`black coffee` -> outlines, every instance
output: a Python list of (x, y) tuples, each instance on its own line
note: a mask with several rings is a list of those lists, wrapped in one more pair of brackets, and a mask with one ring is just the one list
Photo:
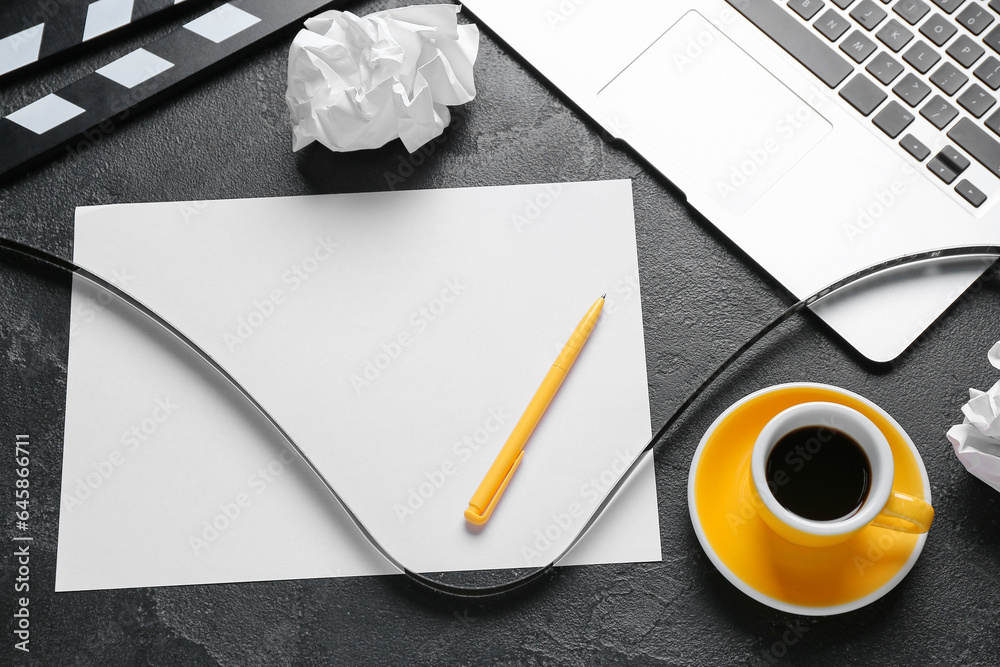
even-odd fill
[(860, 509), (868, 494), (871, 482), (871, 465), (862, 447), (852, 438), (840, 430), (823, 426), (808, 426), (791, 431), (780, 439), (769, 454), (766, 464), (766, 478), (773, 495), (783, 507), (805, 519), (824, 521), (846, 518)]

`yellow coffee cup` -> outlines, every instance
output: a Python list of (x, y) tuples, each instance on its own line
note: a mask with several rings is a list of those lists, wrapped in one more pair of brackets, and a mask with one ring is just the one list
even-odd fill
[[(773, 417), (758, 434), (751, 457), (751, 478), (762, 503), (761, 516), (771, 529), (786, 540), (800, 545), (820, 547), (842, 542), (869, 525), (907, 533), (926, 533), (933, 521), (934, 511), (929, 503), (893, 489), (895, 468), (891, 449), (884, 434), (864, 414), (843, 405), (825, 402), (810, 402), (792, 406)], [(852, 497), (860, 491), (857, 504), (842, 515), (828, 517), (822, 512), (835, 510), (842, 497)]]

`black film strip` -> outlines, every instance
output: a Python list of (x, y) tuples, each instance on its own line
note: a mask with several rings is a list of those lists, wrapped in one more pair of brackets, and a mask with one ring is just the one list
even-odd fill
[(319, 479), (368, 542), (397, 570), (414, 582), (431, 591), (459, 598), (488, 598), (510, 594), (545, 578), (587, 533), (600, 517), (650, 451), (663, 443), (666, 435), (706, 389), (710, 386), (753, 346), (789, 318), (841, 289), (875, 275), (901, 266), (958, 257), (979, 257), (989, 263), (1000, 257), (1000, 245), (956, 246), (899, 256), (867, 267), (847, 276), (796, 302), (774, 318), (722, 362), (681, 404), (653, 436), (609, 490), (569, 544), (547, 565), (518, 571), (509, 579), (500, 583), (451, 583), (440, 578), (447, 573), (422, 573), (411, 570), (395, 558), (375, 537), (306, 454), (262, 404), (210, 355), (185, 334), (140, 301), (105, 279), (70, 261), (41, 249), (0, 236), (0, 249), (8, 250), (40, 261), (81, 277), (121, 299), (174, 336), (213, 369), (259, 412)]

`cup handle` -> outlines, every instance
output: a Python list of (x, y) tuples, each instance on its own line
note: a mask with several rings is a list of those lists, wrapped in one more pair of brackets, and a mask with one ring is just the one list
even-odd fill
[(886, 506), (870, 525), (913, 534), (926, 533), (929, 529), (934, 517), (934, 508), (924, 500), (893, 490)]

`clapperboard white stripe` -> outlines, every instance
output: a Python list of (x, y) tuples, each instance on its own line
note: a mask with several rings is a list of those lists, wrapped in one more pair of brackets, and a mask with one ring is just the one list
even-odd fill
[(128, 24), (131, 22), (134, 0), (98, 0), (88, 5), (82, 40), (87, 41), (101, 35)]
[(136, 50), (97, 70), (96, 74), (103, 76), (129, 89), (152, 78), (173, 67), (172, 63), (142, 48)]
[(54, 93), (9, 114), (0, 121), (0, 181), (64, 149), (71, 153), (78, 153), (112, 130), (136, 108), (146, 106), (192, 82), (194, 77), (240, 56), (269, 37), (299, 24), (307, 17), (337, 2), (329, 0), (234, 0), (210, 11), (156, 42), (128, 54)]
[(95, 38), (151, 17), (184, 2), (193, 4), (207, 0), (0, 0), (4, 5), (0, 11), (0, 76), (4, 75), (81, 45)]
[(50, 94), (10, 114), (7, 118), (26, 129), (39, 135), (43, 134), (77, 116), (84, 113), (84, 109), (54, 94)]
[(240, 32), (259, 22), (260, 18), (256, 17), (230, 4), (225, 4), (185, 25), (184, 28), (216, 43), (220, 43)]
[(9, 36), (0, 39), (0, 75), (20, 68), (39, 60), (40, 49), (45, 28), (45, 24), (41, 23)]

